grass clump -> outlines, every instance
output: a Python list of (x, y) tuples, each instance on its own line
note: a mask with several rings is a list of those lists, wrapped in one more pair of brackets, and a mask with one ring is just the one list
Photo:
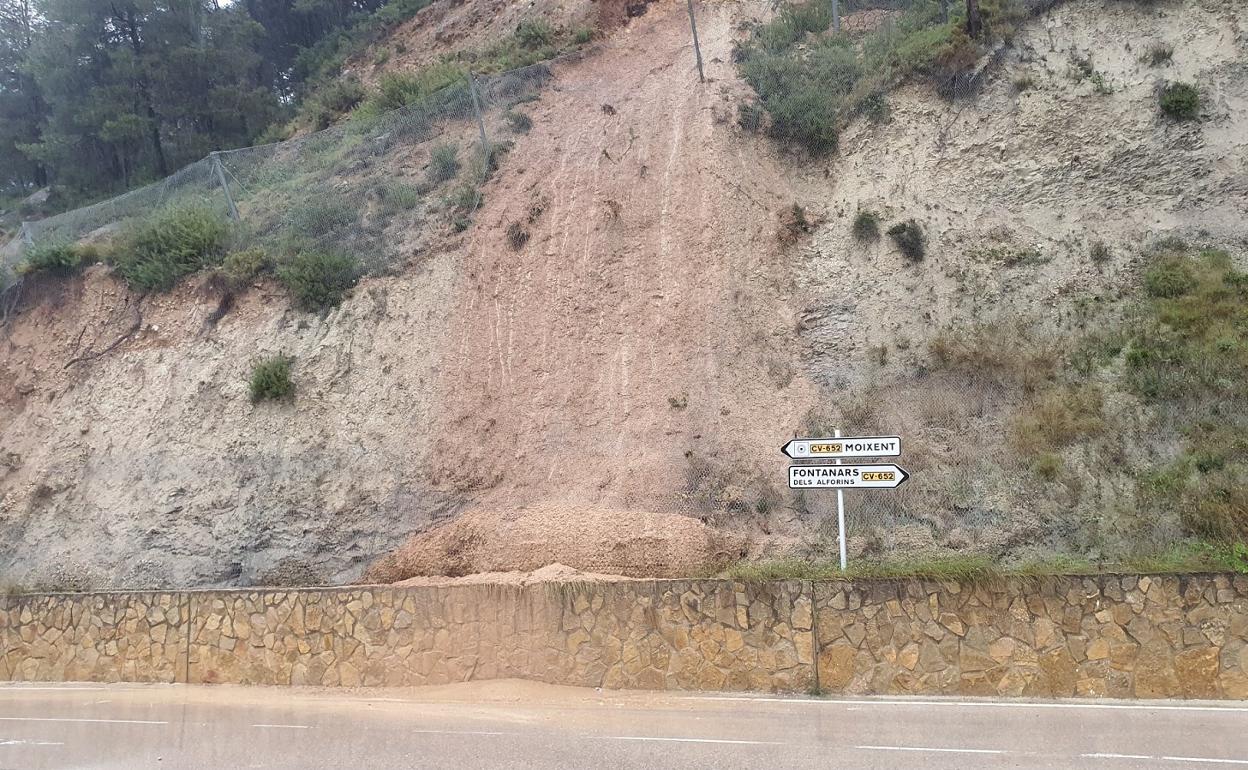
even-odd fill
[(509, 110), (503, 114), (503, 116), (509, 127), (514, 133), (521, 134), (526, 134), (532, 129), (532, 119), (525, 113)]
[(912, 262), (919, 262), (925, 258), (925, 240), (921, 229), (914, 219), (910, 219), (904, 222), (896, 224), (889, 228), (887, 232), (903, 255)]
[(517, 26), (515, 33), (515, 38), (519, 45), (528, 50), (537, 50), (554, 42), (555, 36), (555, 31), (549, 23), (541, 19), (522, 20)]
[(1040, 393), (1019, 411), (1010, 428), (1011, 444), (1020, 455), (1040, 460), (1045, 456), (1085, 438), (1103, 433), (1105, 426), (1103, 411), (1103, 394), (1097, 386), (1084, 384), (1059, 387)]
[(1197, 281), (1192, 269), (1184, 256), (1174, 256), (1166, 259), (1147, 269), (1144, 275), (1144, 289), (1150, 297), (1167, 299), (1178, 298), (1197, 287)]
[(757, 101), (751, 101), (738, 104), (738, 110), (737, 123), (743, 129), (752, 133), (756, 133), (763, 129), (764, 123), (764, 117), (765, 113), (763, 108)]
[(416, 186), (399, 182), (387, 182), (377, 188), (378, 197), (387, 213), (392, 214), (398, 211), (414, 209), (419, 205), (422, 197), (422, 190)]
[(457, 176), (461, 166), (458, 156), (458, 148), (451, 144), (440, 144), (431, 149), (430, 160), (427, 170), (427, 180), (430, 185), (437, 185), (450, 180)]
[(349, 113), (365, 100), (367, 93), (362, 84), (356, 78), (341, 78), (332, 81), (318, 89), (306, 99), (300, 109), (300, 115), (303, 122), (315, 131), (327, 128), (343, 116)]
[(249, 249), (232, 251), (225, 256), (222, 265), (222, 271), (231, 286), (240, 287), (249, 283), (268, 267), (268, 256), (262, 249), (256, 248)]
[(1172, 61), (1174, 53), (1174, 48), (1170, 45), (1163, 43), (1154, 43), (1148, 47), (1143, 58), (1143, 61), (1154, 67), (1160, 66), (1168, 63)]
[(312, 312), (328, 309), (339, 305), (348, 291), (356, 285), (360, 276), (360, 269), (356, 259), (348, 255), (330, 252), (312, 251), (299, 253), (278, 269), (277, 274), (279, 279), (286, 287), (299, 308)]
[(1201, 102), (1199, 92), (1195, 86), (1185, 83), (1177, 82), (1165, 85), (1161, 90), (1159, 96), (1159, 105), (1163, 115), (1173, 120), (1180, 121), (1193, 121), (1199, 118)]
[(64, 243), (43, 243), (37, 245), (30, 250), (21, 263), (17, 264), (16, 271), (19, 275), (33, 275), (40, 274), (62, 276), (72, 275), (89, 263), (99, 258), (99, 254), (93, 247)]
[(250, 399), (253, 404), (268, 400), (277, 401), (290, 400), (294, 398), (295, 386), (291, 378), (291, 369), (294, 358), (280, 354), (261, 360), (254, 364), (249, 380), (249, 389)]
[(855, 239), (861, 242), (874, 242), (880, 239), (880, 221), (878, 216), (875, 212), (868, 210), (863, 210), (858, 212), (852, 224), (852, 232)]
[(225, 219), (210, 209), (201, 207), (180, 207), (166, 210), (131, 226), (112, 255), (118, 271), (131, 287), (143, 291), (162, 291), (170, 289), (184, 276), (220, 262), (225, 253), (231, 230)]
[(748, 582), (760, 582), (776, 580), (877, 579), (901, 579), (912, 578), (971, 582), (995, 579), (1003, 574), (1001, 569), (984, 555), (969, 554), (965, 555), (918, 557), (901, 560), (851, 560), (847, 572), (841, 572), (838, 562), (785, 559), (761, 562), (740, 562), (729, 567), (721, 573), (721, 577)]

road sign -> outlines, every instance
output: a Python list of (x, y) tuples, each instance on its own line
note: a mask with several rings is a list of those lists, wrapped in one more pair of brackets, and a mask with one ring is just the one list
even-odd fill
[(909, 475), (905, 470), (894, 464), (876, 464), (874, 465), (802, 465), (789, 467), (789, 487), (793, 489), (824, 488), (893, 489), (905, 482)]
[(901, 438), (897, 436), (883, 436), (879, 437), (854, 437), (832, 438), (792, 439), (781, 448), (782, 453), (793, 459), (799, 459), (885, 457), (901, 456)]

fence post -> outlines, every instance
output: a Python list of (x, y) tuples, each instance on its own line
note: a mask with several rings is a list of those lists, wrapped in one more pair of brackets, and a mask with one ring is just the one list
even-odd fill
[(20, 236), (26, 248), (33, 248), (34, 244), (33, 236), (30, 229), (28, 221), (22, 221), (20, 229)]
[(212, 161), (213, 169), (227, 201), (230, 217), (236, 222), (240, 222), (240, 217), (228, 185), (224, 172), (223, 166), (216, 151), (210, 154)]
[(696, 59), (699, 75), (700, 82), (705, 82), (702, 56), (700, 50), (700, 44), (697, 31), (693, 0), (687, 0), (687, 8), (690, 21)]
[(490, 149), (486, 131), (481, 103), (476, 87), (474, 73), (470, 70), (468, 74), (468, 78), (471, 97), (478, 124), (481, 145), (482, 161), (481, 179), (474, 202), (473, 213), (480, 205), (482, 193), (480, 187), (484, 185), (490, 175)]
[(841, 26), (839, 8), (839, 0), (831, 0), (831, 1), (833, 32), (840, 32)]
[(949, 20), (949, 4), (950, 0), (940, 0), (941, 18), (942, 23), (947, 24)]

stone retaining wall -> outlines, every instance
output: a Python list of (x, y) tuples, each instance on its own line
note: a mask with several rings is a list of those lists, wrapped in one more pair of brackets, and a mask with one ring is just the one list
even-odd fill
[(818, 687), (826, 692), (1049, 696), (1248, 698), (1248, 577), (1202, 576), (1057, 578), (969, 585), (923, 581), (788, 581), (754, 584), (715, 580), (637, 581), (575, 585), (410, 587), (17, 596), (0, 599), (0, 681), (138, 681), (290, 685), (405, 686), (512, 677), (562, 684), (614, 688), (805, 691)]

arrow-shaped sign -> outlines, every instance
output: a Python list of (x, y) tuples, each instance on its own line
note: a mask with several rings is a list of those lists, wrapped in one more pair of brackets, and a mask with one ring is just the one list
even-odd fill
[(789, 467), (789, 487), (793, 489), (822, 488), (835, 488), (892, 489), (898, 487), (910, 477), (905, 470), (894, 464), (877, 464), (875, 465), (801, 465)]
[(895, 457), (901, 455), (901, 438), (897, 436), (881, 436), (875, 437), (806, 438), (790, 440), (781, 449), (782, 453), (791, 458), (796, 459), (883, 457)]

